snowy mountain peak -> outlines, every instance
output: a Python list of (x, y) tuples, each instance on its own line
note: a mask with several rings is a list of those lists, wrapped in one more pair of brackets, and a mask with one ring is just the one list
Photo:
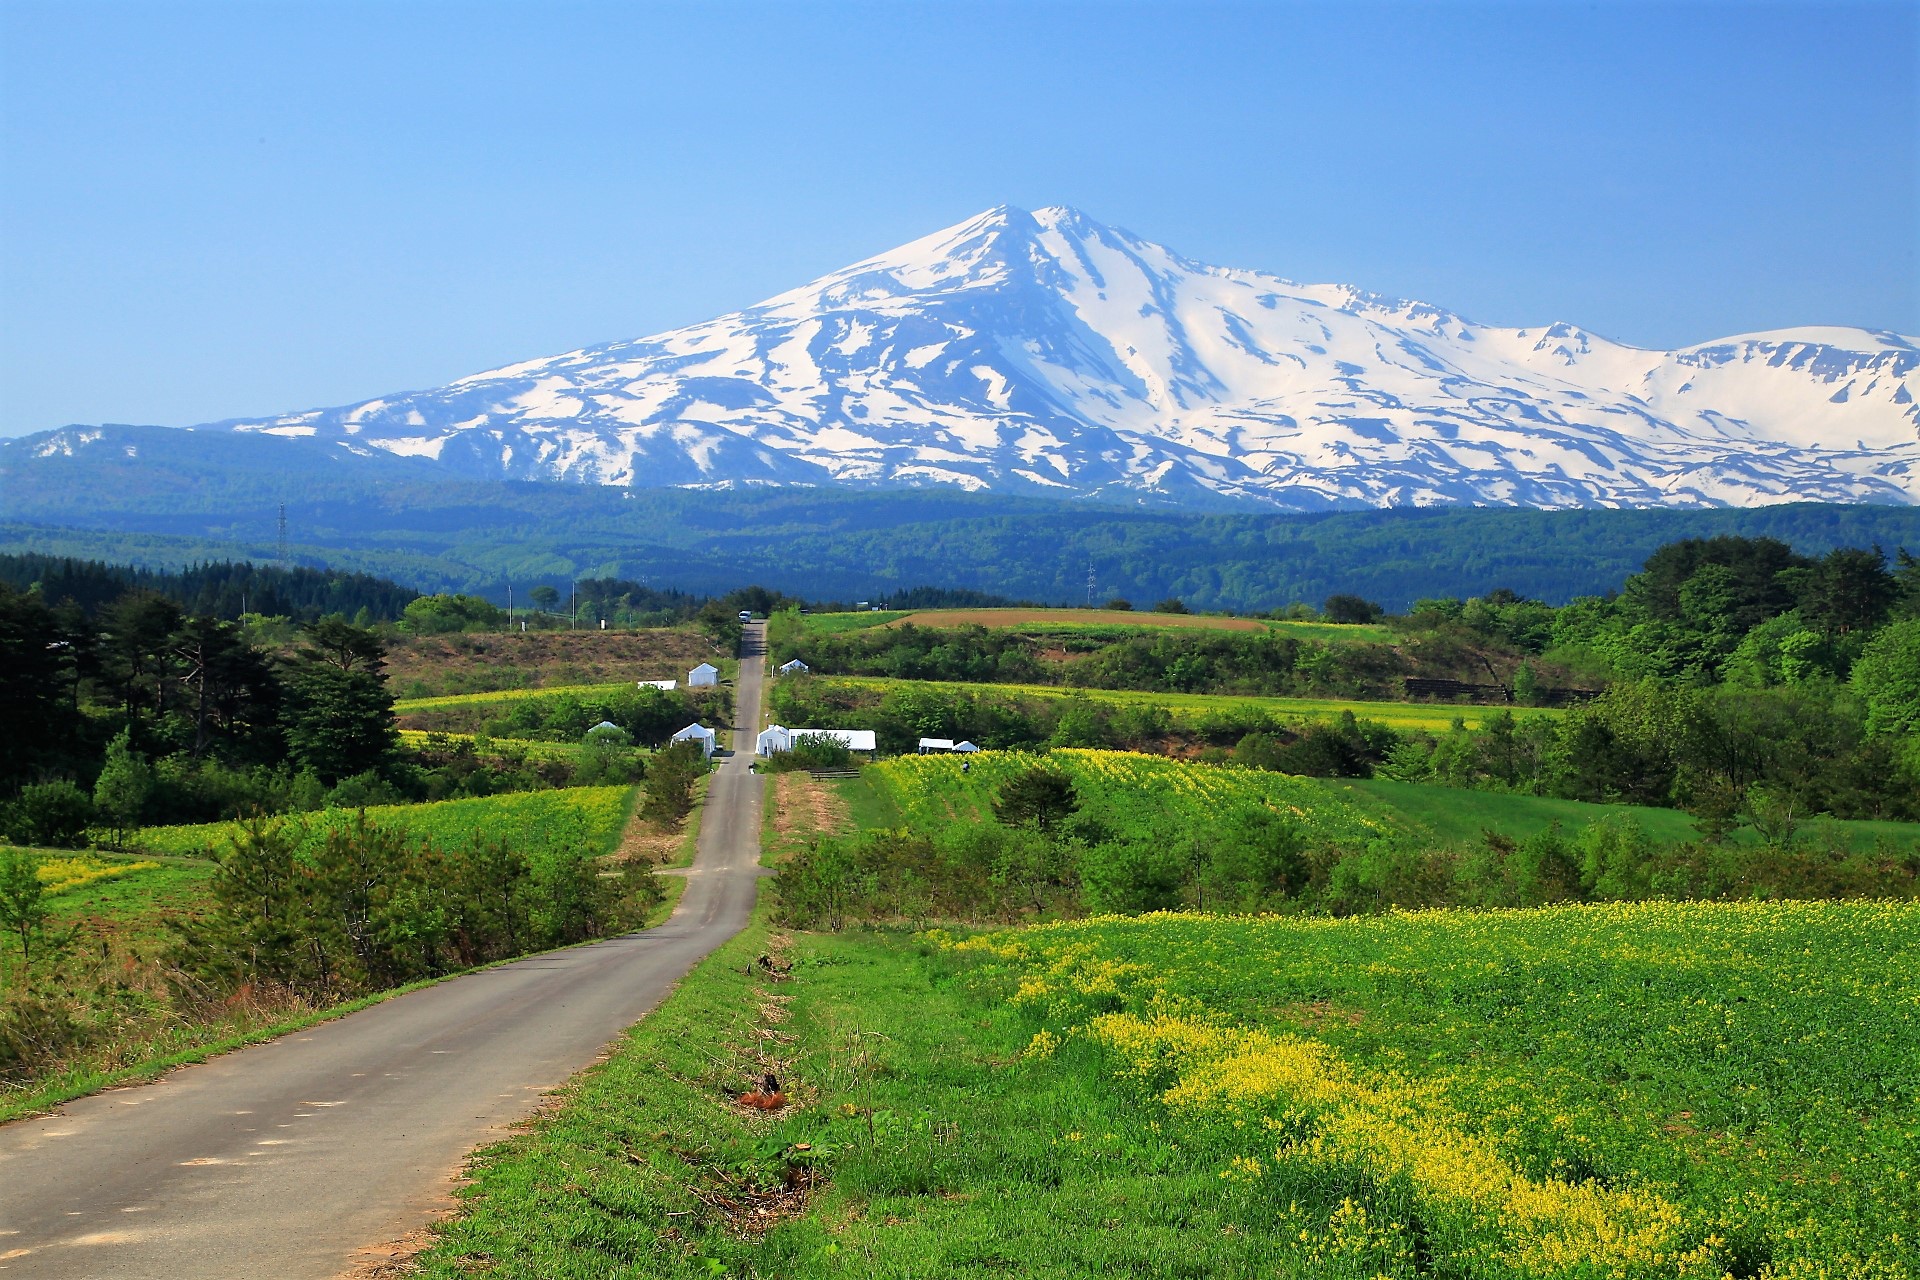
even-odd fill
[(1799, 500), (1920, 503), (1920, 418), (1912, 388), (1920, 347), (1903, 335), (1824, 326), (1744, 335), (1664, 353), (1621, 345), (1567, 322), (1517, 329), (1486, 328), (1431, 304), (1200, 263), (1062, 205), (1027, 211), (1004, 204), (738, 312), (683, 329), (474, 374), (442, 388), (272, 419), (217, 424), (425, 460), (456, 474), (641, 486), (770, 484), (939, 485), (1157, 501), (1252, 502), (1293, 509), (1395, 504), (1738, 505)]

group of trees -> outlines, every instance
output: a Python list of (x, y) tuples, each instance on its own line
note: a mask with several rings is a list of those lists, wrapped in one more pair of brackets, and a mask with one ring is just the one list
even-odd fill
[(211, 885), (212, 909), (177, 924), (173, 968), (190, 998), (216, 1001), (247, 985), (288, 990), (317, 1005), (536, 950), (608, 935), (634, 926), (661, 897), (649, 869), (609, 875), (585, 840), (557, 840), (533, 859), (509, 842), (481, 839), (447, 849), (360, 816), (311, 834), (283, 819), (255, 819), (244, 823), (221, 855)]
[(396, 738), (384, 674), (384, 646), (375, 632), (330, 615), (309, 623), (291, 649), (275, 653), (255, 646), (241, 623), (186, 612), (166, 595), (135, 590), (90, 614), (74, 603), (49, 606), (42, 593), (0, 586), (0, 711), (9, 731), (0, 737), (0, 831), (24, 843), (68, 843), (92, 821), (121, 831), (144, 821), (190, 821), (227, 815), (242, 808), (293, 808), (295, 791), (315, 792), (393, 766)]
[(1890, 563), (1880, 551), (1844, 547), (1811, 559), (1774, 540), (1722, 537), (1663, 546), (1613, 597), (1580, 599), (1557, 610), (1507, 593), (1471, 601), (1421, 601), (1409, 621), (1432, 630), (1470, 629), (1592, 671), (1612, 683), (1609, 692), (1558, 721), (1497, 715), (1480, 730), (1414, 737), (1376, 758), (1390, 776), (1596, 800), (1682, 806), (1697, 812), (1710, 827), (1742, 815), (1755, 822), (1823, 812), (1842, 817), (1920, 818), (1920, 562), (1903, 550)]

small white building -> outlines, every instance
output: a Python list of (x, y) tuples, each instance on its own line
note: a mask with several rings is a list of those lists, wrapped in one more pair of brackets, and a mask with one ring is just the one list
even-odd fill
[(924, 737), (919, 740), (918, 749), (919, 754), (942, 753), (976, 753), (981, 749), (969, 741), (957, 741), (946, 739)]
[(717, 684), (719, 670), (712, 665), (704, 662), (688, 671), (687, 681), (688, 687), (711, 687)]
[(762, 756), (769, 756), (778, 752), (790, 750), (808, 738), (835, 742), (851, 751), (872, 752), (876, 749), (876, 737), (874, 731), (797, 728), (787, 728), (776, 724), (762, 731), (756, 740), (756, 753)]
[(876, 736), (874, 731), (860, 730), (795, 728), (788, 731), (791, 739), (795, 745), (806, 739), (813, 738), (835, 742), (851, 751), (872, 752), (876, 750)]
[(693, 741), (699, 743), (703, 756), (708, 758), (712, 756), (717, 745), (715, 731), (695, 722), (671, 735), (671, 742)]
[(776, 668), (780, 674), (787, 675), (806, 673), (810, 671), (809, 666), (800, 659), (795, 658)]
[(640, 680), (635, 683), (639, 689), (652, 688), (671, 692), (678, 688), (678, 681), (671, 679), (664, 680)]

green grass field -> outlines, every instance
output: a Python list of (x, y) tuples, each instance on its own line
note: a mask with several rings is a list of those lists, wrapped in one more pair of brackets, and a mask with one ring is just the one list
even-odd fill
[[(1015, 929), (964, 942), (865, 932), (780, 939), (758, 926), (716, 954), (529, 1133), (487, 1153), (422, 1267), (428, 1276), (566, 1277), (641, 1276), (920, 1277), (924, 1276), (1339, 1277), (1818, 1277), (1910, 1280), (1920, 1260), (1911, 1226), (1920, 1215), (1920, 908), (1912, 904), (1665, 904), (1315, 920), (1156, 916)], [(766, 1070), (776, 1071), (791, 1105), (768, 1117), (732, 1103)], [(766, 951), (792, 960), (792, 977), (773, 980), (747, 962)]]
[(866, 612), (812, 613), (801, 618), (802, 630), (819, 634), (829, 634), (868, 629), (874, 627), (883, 626), (908, 616), (907, 612), (887, 611), (870, 611)]
[[(512, 841), (525, 852), (536, 853), (557, 841), (580, 841), (608, 852), (616, 845), (632, 807), (634, 787), (617, 786), (569, 788), (406, 805), (372, 806), (363, 811), (372, 822), (399, 825), (416, 835), (455, 845), (479, 837)], [(142, 851), (202, 856), (225, 847), (235, 823), (211, 823), (141, 829), (130, 843)], [(317, 830), (352, 819), (355, 812), (335, 809), (288, 818)]]
[[(882, 677), (840, 676), (811, 676), (799, 678), (830, 682), (833, 686), (882, 692), (897, 686), (918, 686), (940, 690), (962, 688), (990, 691), (1013, 697), (1056, 698), (1079, 696), (1116, 706), (1159, 706), (1169, 710), (1176, 723), (1192, 723), (1212, 712), (1253, 708), (1279, 718), (1303, 722), (1332, 720), (1349, 710), (1358, 718), (1380, 722), (1396, 729), (1444, 732), (1457, 717), (1469, 727), (1478, 727), (1489, 717), (1509, 708), (1483, 706), (1378, 701), (1164, 693), (1122, 690), (1064, 688), (1059, 686), (1011, 684), (974, 684), (960, 685), (894, 680)], [(1558, 709), (1510, 708), (1516, 716), (1559, 716)]]

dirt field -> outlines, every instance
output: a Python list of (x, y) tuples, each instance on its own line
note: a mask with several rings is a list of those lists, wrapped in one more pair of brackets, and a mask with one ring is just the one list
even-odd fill
[(715, 658), (719, 651), (706, 637), (686, 628), (634, 631), (573, 631), (485, 634), (466, 633), (418, 638), (395, 643), (388, 656), (388, 682), (398, 698), (411, 698), (527, 688), (600, 684), (646, 679), (683, 678), (688, 667)]
[(777, 847), (813, 835), (842, 834), (850, 828), (850, 817), (845, 799), (832, 784), (816, 779), (803, 772), (787, 772), (773, 775), (773, 802), (769, 808), (770, 830)]
[(1097, 609), (1007, 609), (930, 610), (914, 613), (885, 625), (892, 626), (954, 627), (971, 624), (989, 627), (1040, 626), (1128, 626), (1148, 628), (1193, 628), (1250, 631), (1262, 630), (1264, 623), (1251, 619)]

